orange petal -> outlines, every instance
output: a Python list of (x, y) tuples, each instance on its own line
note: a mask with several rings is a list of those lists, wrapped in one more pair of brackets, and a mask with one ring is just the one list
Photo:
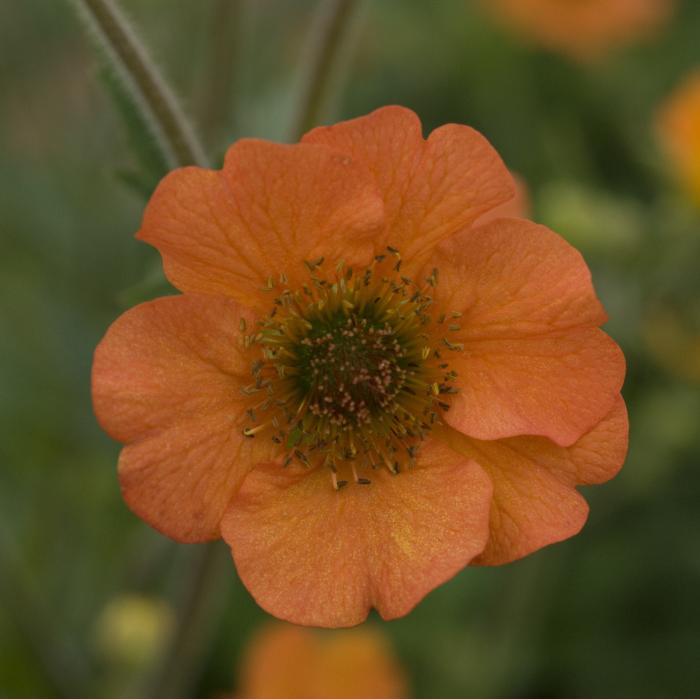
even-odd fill
[(515, 191), (515, 196), (511, 199), (490, 210), (483, 215), (475, 222), (474, 226), (482, 226), (497, 219), (504, 218), (530, 218), (531, 207), (529, 190), (525, 181), (522, 177), (515, 173), (510, 172), (514, 179)]
[(450, 425), (478, 439), (497, 439), (523, 434), (543, 435), (562, 445), (571, 444), (594, 425), (609, 411), (624, 379), (624, 359), (617, 345), (596, 326), (606, 321), (606, 315), (595, 294), (588, 269), (580, 254), (559, 236), (544, 227), (523, 220), (499, 219), (480, 228), (463, 231), (439, 246), (425, 267), (439, 269), (439, 282), (435, 292), (435, 306), (461, 316), (451, 322), (459, 326), (445, 332), (450, 342), (464, 344), (464, 352), (450, 352), (448, 362), (458, 373), (457, 386), (459, 390), (446, 417)]
[(412, 111), (398, 106), (391, 106), (377, 110), (369, 115), (330, 126), (314, 129), (303, 137), (304, 143), (323, 143), (347, 154), (366, 165), (373, 174), (382, 193), (386, 207), (386, 229), (384, 242), (397, 247), (406, 261), (412, 265), (436, 244), (475, 220), (482, 214), (515, 196), (512, 178), (497, 153), (483, 136), (467, 126), (448, 124), (434, 130), (426, 141), (422, 138), (420, 121)]
[(624, 358), (619, 348), (607, 335), (597, 328), (584, 328), (525, 338), (470, 341), (462, 353), (450, 353), (449, 363), (458, 373), (457, 385), (459, 389), (446, 416), (446, 421), (452, 426), (470, 436), (485, 440), (500, 439), (524, 434), (544, 436), (563, 446), (569, 446), (596, 424), (609, 412), (622, 385), (625, 367)]
[(607, 318), (593, 288), (590, 272), (580, 253), (560, 236), (543, 226), (521, 219), (499, 219), (479, 228), (462, 232), (440, 245), (426, 266), (426, 274), (433, 268), (439, 269), (439, 282), (435, 291), (435, 304), (442, 309), (461, 313), (459, 340), (506, 338), (539, 335), (574, 327), (602, 325)]
[(488, 547), (474, 562), (485, 565), (498, 565), (520, 558), (542, 547), (568, 538), (579, 532), (587, 519), (588, 508), (584, 498), (573, 488), (575, 484), (599, 483), (613, 477), (621, 467), (626, 454), (628, 434), (626, 410), (622, 399), (618, 397), (612, 410), (598, 425), (571, 447), (563, 448), (539, 437), (521, 437), (491, 442), (482, 442), (452, 431), (446, 436), (450, 446), (466, 457), (476, 460), (490, 474), (494, 489)]
[(148, 205), (138, 237), (158, 248), (163, 257), (166, 275), (175, 286), (184, 291), (230, 296), (242, 303), (260, 310), (270, 308), (270, 295), (261, 292), (270, 279), (277, 284), (279, 273), (285, 273), (294, 287), (309, 280), (302, 261), (332, 255), (353, 264), (366, 262), (372, 255), (370, 239), (383, 225), (383, 205), (371, 178), (363, 166), (354, 163), (346, 156), (319, 145), (283, 145), (257, 140), (241, 140), (228, 150), (223, 170), (215, 171), (191, 167), (175, 170), (161, 182)]
[(351, 484), (337, 492), (332, 487), (329, 471), (323, 468), (296, 474), (278, 467), (256, 469), (248, 476), (222, 521), (222, 535), (231, 547), (239, 576), (261, 606), (273, 615), (300, 624), (324, 626), (349, 626), (362, 622), (373, 605), (386, 620), (407, 614), (424, 595), (454, 575), (481, 551), (488, 535), (488, 515), (491, 485), (480, 467), (433, 442), (425, 446), (420, 465), (395, 476), (382, 469), (370, 473), (371, 485)]
[(242, 437), (243, 408), (241, 386), (250, 382), (250, 363), (241, 345), (240, 319), (246, 316), (250, 325), (255, 320), (229, 299), (188, 295), (156, 299), (127, 311), (112, 325), (96, 350), (93, 368), (93, 404), (100, 424), (112, 437), (127, 444), (119, 460), (119, 476), (125, 500), (136, 513), (155, 528), (178, 541), (198, 541), (218, 537), (221, 514), (246, 473), (257, 458), (269, 458), (262, 441)]
[(589, 432), (568, 448), (557, 447), (542, 438), (534, 437), (522, 437), (507, 441), (517, 442), (517, 451), (546, 468), (561, 481), (569, 485), (590, 485), (603, 483), (614, 477), (623, 465), (627, 453), (628, 439), (628, 417), (624, 400), (618, 395), (610, 412)]

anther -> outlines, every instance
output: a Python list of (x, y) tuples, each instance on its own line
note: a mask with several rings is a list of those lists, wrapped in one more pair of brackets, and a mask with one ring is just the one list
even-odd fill
[[(242, 389), (246, 396), (265, 390), (268, 400), (251, 405), (247, 414), (252, 423), (260, 413), (266, 424), (274, 426), (269, 438), (286, 451), (285, 466), (295, 459), (308, 467), (343, 459), (356, 484), (370, 484), (361, 474), (363, 469), (384, 464), (393, 475), (414, 463), (417, 447), (413, 442), (423, 440), (449, 404), (439, 398), (457, 391), (448, 385), (454, 376), (433, 346), (426, 325), (435, 321), (429, 310), (433, 300), (429, 292), (398, 272), (401, 261), (398, 249), (388, 246), (386, 252), (394, 258), (389, 264), (384, 253), (376, 256), (370, 266), (357, 275), (341, 261), (335, 267), (335, 276), (317, 272), (324, 258), (306, 261), (311, 280), (296, 290), (285, 288), (277, 294), (268, 317), (259, 322), (261, 332), (242, 338), (247, 347), (258, 344), (261, 358), (252, 364), (253, 384)], [(335, 467), (331, 467), (334, 489), (341, 489), (348, 481), (338, 480)], [(249, 425), (243, 434), (253, 437), (264, 425)], [(429, 286), (437, 285), (437, 270), (433, 270), (427, 281)], [(460, 349), (459, 343), (442, 342), (448, 349)], [(289, 283), (283, 273), (278, 276), (280, 285)], [(268, 286), (273, 287), (275, 279), (268, 278)]]
[(449, 349), (453, 351), (460, 351), (464, 350), (464, 343), (453, 343), (443, 337), (443, 344)]
[(255, 435), (266, 427), (268, 423), (264, 423), (253, 427), (247, 427), (243, 429), (243, 435), (248, 438), (252, 438), (256, 436)]
[(304, 263), (310, 272), (314, 272), (316, 269), (322, 265), (324, 261), (324, 257), (319, 257), (318, 259), (312, 260), (304, 261)]

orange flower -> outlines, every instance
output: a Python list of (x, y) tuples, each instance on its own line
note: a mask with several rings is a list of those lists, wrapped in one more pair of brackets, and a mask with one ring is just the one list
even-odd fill
[(580, 60), (589, 60), (597, 57), (619, 44), (623, 44), (649, 33), (656, 28), (668, 17), (673, 6), (673, 0), (484, 0), (483, 5), (506, 24), (545, 47)]
[(661, 108), (658, 123), (659, 135), (680, 181), (694, 202), (700, 206), (700, 69), (697, 69), (688, 76)]
[(247, 652), (241, 672), (240, 690), (236, 699), (368, 699), (399, 699), (408, 696), (404, 676), (384, 638), (375, 631), (364, 628), (323, 634), (315, 633), (303, 628), (284, 625), (272, 625), (262, 631), (254, 640)]
[(297, 146), (245, 139), (231, 146), (221, 172), (187, 167), (167, 175), (149, 202), (138, 237), (160, 249), (168, 278), (184, 295), (158, 299), (129, 310), (112, 325), (96, 352), (93, 374), (94, 406), (104, 430), (125, 444), (118, 466), (124, 499), (135, 512), (161, 532), (184, 543), (223, 537), (230, 546), (240, 577), (262, 607), (277, 616), (297, 623), (330, 626), (357, 625), (374, 606), (385, 619), (405, 615), (423, 596), (471, 562), (501, 564), (577, 533), (586, 519), (587, 506), (573, 486), (606, 481), (620, 468), (626, 448), (626, 415), (620, 395), (625, 363), (618, 346), (597, 327), (607, 320), (580, 254), (550, 230), (521, 219), (497, 219), (476, 228), (472, 223), (513, 196), (512, 179), (488, 141), (467, 126), (445, 125), (424, 140), (415, 113), (389, 106), (362, 118), (311, 131)]
[(530, 214), (530, 194), (525, 180), (517, 174), (511, 172), (515, 189), (514, 195), (508, 200), (483, 214), (474, 224), (480, 226), (499, 218), (528, 218)]

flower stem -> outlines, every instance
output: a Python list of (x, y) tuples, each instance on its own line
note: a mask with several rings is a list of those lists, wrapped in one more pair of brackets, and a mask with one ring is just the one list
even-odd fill
[(358, 0), (322, 0), (312, 29), (306, 63), (303, 67), (303, 85), (297, 115), (293, 125), (292, 136), (296, 140), (318, 123), (327, 99), (332, 77), (358, 5)]
[(233, 573), (228, 547), (219, 541), (197, 546), (188, 552), (191, 557), (187, 560), (188, 578), (185, 582), (174, 628), (161, 661), (150, 681), (145, 696), (158, 698), (178, 699), (191, 696), (193, 687), (215, 630), (215, 622), (221, 615), (221, 609), (228, 596), (223, 588), (226, 579), (223, 574), (224, 569)]
[(227, 143), (235, 128), (235, 89), (237, 78), (235, 67), (237, 62), (236, 57), (240, 47), (241, 32), (240, 28), (243, 9), (243, 0), (216, 0), (212, 8), (209, 31), (208, 63), (206, 72), (202, 77), (202, 90), (200, 123), (203, 131), (208, 137), (209, 145), (217, 148), (221, 145), (218, 140), (225, 135)]
[(133, 98), (136, 107), (150, 126), (169, 164), (174, 167), (193, 164), (207, 165), (207, 158), (190, 124), (179, 106), (174, 94), (162, 77), (115, 0), (73, 0), (79, 9), (117, 73), (123, 80)]

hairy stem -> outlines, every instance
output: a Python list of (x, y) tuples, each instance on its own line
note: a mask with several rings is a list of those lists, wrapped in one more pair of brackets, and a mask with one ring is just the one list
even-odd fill
[(200, 121), (204, 133), (210, 136), (209, 145), (218, 147), (220, 136), (230, 137), (233, 130), (232, 117), (235, 112), (236, 55), (239, 49), (240, 28), (242, 9), (242, 0), (216, 0), (213, 6), (211, 16), (209, 50), (207, 69), (202, 79), (203, 88), (201, 101), (202, 105)]
[(151, 127), (170, 165), (179, 166), (192, 164), (207, 165), (207, 159), (193, 129), (178, 104), (174, 95), (150, 58), (146, 49), (114, 0), (73, 0), (92, 29), (101, 47), (132, 94), (135, 104)]
[(302, 136), (305, 132), (317, 124), (323, 110), (336, 64), (356, 10), (359, 4), (358, 0), (322, 0), (312, 29), (306, 64), (303, 68), (303, 86), (296, 119), (293, 126), (293, 135), (295, 140)]

